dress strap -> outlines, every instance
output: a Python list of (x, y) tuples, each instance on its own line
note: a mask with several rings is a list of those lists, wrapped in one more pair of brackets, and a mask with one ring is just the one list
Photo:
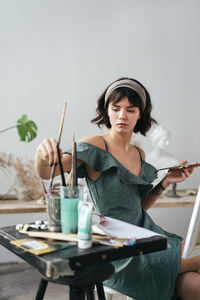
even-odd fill
[(139, 147), (135, 145), (134, 146), (137, 150), (139, 153), (141, 161), (143, 160), (141, 152)]
[(104, 138), (102, 137), (103, 140), (105, 145), (106, 151), (109, 152), (107, 143), (106, 142)]

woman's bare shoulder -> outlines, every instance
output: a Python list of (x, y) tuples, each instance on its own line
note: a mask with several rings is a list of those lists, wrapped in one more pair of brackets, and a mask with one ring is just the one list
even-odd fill
[(95, 135), (97, 136), (88, 136), (83, 138), (78, 141), (83, 142), (84, 142), (100, 148), (105, 149), (105, 145), (103, 137), (99, 135)]

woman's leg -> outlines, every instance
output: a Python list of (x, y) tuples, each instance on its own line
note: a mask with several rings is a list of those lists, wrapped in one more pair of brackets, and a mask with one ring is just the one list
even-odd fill
[[(186, 300), (200, 300), (200, 256), (196, 256), (189, 258), (185, 259), (181, 259), (181, 261), (175, 288), (177, 293), (181, 299)], [(183, 251), (184, 244), (182, 245), (182, 249)]]
[(200, 274), (196, 272), (186, 272), (178, 275), (175, 288), (176, 292), (181, 299), (182, 300), (200, 300)]
[(179, 274), (182, 273), (188, 272), (193, 271), (191, 272), (196, 272), (200, 273), (200, 255), (196, 256), (184, 259), (181, 259), (180, 267), (178, 272)]

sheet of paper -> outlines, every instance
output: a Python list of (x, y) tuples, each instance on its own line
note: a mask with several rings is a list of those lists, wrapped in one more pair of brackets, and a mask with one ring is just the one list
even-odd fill
[(139, 239), (143, 238), (147, 238), (159, 235), (161, 234), (159, 234), (149, 230), (138, 226), (127, 223), (120, 220), (108, 217), (105, 217), (105, 221), (101, 224), (95, 224), (92, 226), (93, 230), (93, 233), (95, 233), (107, 235), (111, 237), (122, 238), (127, 238), (129, 239), (134, 238)]
[(39, 250), (43, 249), (48, 248), (48, 245), (34, 240), (30, 240), (32, 241), (27, 241), (22, 244), (23, 247), (30, 249)]

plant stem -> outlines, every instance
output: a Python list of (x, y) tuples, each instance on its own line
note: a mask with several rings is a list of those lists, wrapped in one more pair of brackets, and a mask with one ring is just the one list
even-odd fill
[(18, 127), (16, 126), (18, 125), (13, 125), (15, 126), (12, 126), (0, 131), (0, 133), (1, 133), (10, 129)]

